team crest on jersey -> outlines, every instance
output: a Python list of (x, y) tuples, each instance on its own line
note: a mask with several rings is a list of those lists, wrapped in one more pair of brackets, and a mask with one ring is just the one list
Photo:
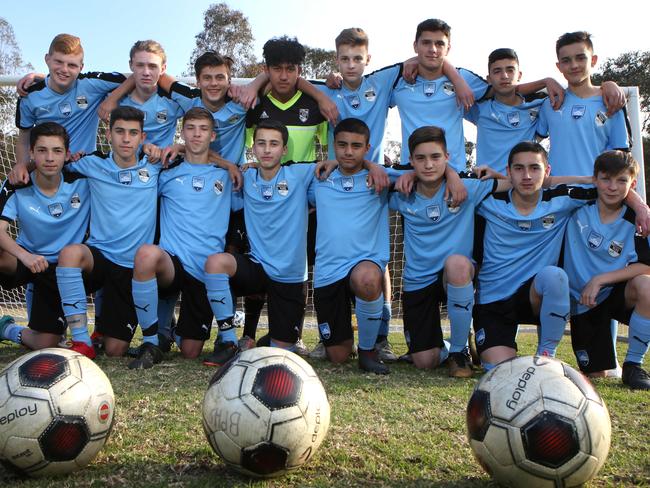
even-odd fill
[(545, 216), (542, 218), (542, 224), (543, 228), (547, 229), (551, 228), (554, 224), (555, 222), (555, 218), (554, 214), (550, 214)]
[(87, 97), (83, 95), (80, 95), (76, 97), (76, 103), (79, 108), (83, 110), (85, 110), (88, 106), (88, 102)]
[(528, 112), (529, 118), (531, 122), (535, 122), (537, 120), (539, 112), (539, 109), (537, 108), (532, 108), (528, 110)]
[(228, 118), (226, 122), (230, 125), (232, 125), (238, 122), (241, 118), (241, 116), (236, 114), (235, 114)]
[(69, 117), (71, 115), (72, 109), (71, 104), (66, 102), (59, 105), (59, 109), (61, 114), (65, 117)]
[(192, 179), (192, 186), (194, 190), (198, 192), (203, 190), (205, 184), (205, 180), (204, 177), (193, 176)]
[(273, 189), (271, 185), (262, 185), (261, 188), (261, 194), (264, 200), (268, 200), (267, 201), (271, 199), (273, 195)]
[(436, 91), (436, 84), (433, 82), (429, 82), (424, 84), (423, 88), (424, 94), (426, 97), (430, 97), (434, 95)]
[(623, 242), (616, 241), (612, 240), (608, 248), (608, 254), (613, 257), (615, 257), (615, 258), (620, 256), (624, 246)]
[(71, 198), (70, 201), (70, 206), (75, 209), (79, 208), (81, 203), (80, 197), (78, 193), (74, 193)]
[(525, 221), (518, 221), (517, 224), (518, 228), (523, 231), (528, 231), (530, 230), (532, 226), (532, 222), (527, 220)]
[(137, 171), (138, 177), (141, 182), (146, 183), (150, 180), (150, 175), (147, 168), (142, 168)]
[(448, 81), (443, 83), (443, 90), (445, 94), (449, 96), (453, 96), (455, 93), (455, 89), (454, 84)]
[(427, 217), (431, 219), (434, 223), (439, 221), (441, 216), (440, 207), (437, 205), (427, 206), (426, 211)]
[(353, 189), (354, 185), (354, 181), (353, 177), (343, 177), (341, 180), (341, 184), (344, 191), (350, 191)]
[(585, 114), (586, 110), (586, 106), (582, 105), (574, 105), (571, 110), (571, 114), (574, 119), (580, 119)]
[(595, 122), (598, 127), (602, 127), (606, 122), (608, 118), (606, 114), (602, 111), (598, 111), (595, 117)]
[(268, 119), (269, 117), (269, 115), (265, 112), (267, 111), (263, 111), (260, 115), (260, 119)]
[(581, 366), (585, 367), (589, 365), (589, 356), (587, 351), (585, 350), (579, 350), (575, 351), (576, 358), (578, 362)]
[(156, 121), (160, 124), (162, 124), (166, 122), (168, 118), (168, 114), (166, 109), (156, 112)]
[(588, 237), (587, 241), (589, 248), (593, 249), (597, 249), (601, 244), (603, 240), (603, 236), (593, 231), (591, 231)]
[(369, 102), (374, 102), (374, 101), (376, 98), (376, 94), (373, 88), (368, 88), (364, 93), (364, 98)]
[(277, 189), (279, 194), (280, 195), (284, 197), (288, 195), (289, 191), (289, 189), (288, 184), (286, 180), (281, 180), (283, 181), (278, 182), (276, 186)]
[(131, 171), (125, 170), (127, 171), (120, 171), (118, 176), (119, 178), (119, 182), (124, 185), (130, 185), (132, 182), (132, 178)]
[(309, 116), (309, 109), (305, 108), (301, 108), (300, 110), (299, 108), (299, 120), (303, 123), (304, 123), (308, 120)]
[(508, 122), (511, 126), (516, 127), (520, 124), (520, 116), (518, 112), (509, 112), (507, 115)]
[(329, 324), (330, 323), (325, 322), (324, 323), (318, 324), (319, 333), (322, 339), (327, 340), (331, 337), (331, 330)]
[(216, 180), (213, 186), (214, 191), (217, 195), (221, 195), (222, 194), (224, 189), (224, 185), (222, 181), (220, 180)]
[(360, 99), (358, 95), (354, 94), (355, 95), (350, 95), (345, 97), (351, 107), (355, 110), (359, 108), (360, 104)]
[(63, 208), (62, 204), (57, 202), (52, 204), (48, 205), (48, 209), (51, 216), (58, 218), (63, 214)]

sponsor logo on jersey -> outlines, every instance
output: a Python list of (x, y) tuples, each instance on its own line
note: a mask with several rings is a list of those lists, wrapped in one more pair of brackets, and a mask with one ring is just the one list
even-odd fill
[[(241, 116), (237, 114), (234, 114), (226, 120), (226, 123), (230, 125), (232, 125), (238, 122), (241, 118)], [(216, 125), (215, 126), (216, 128)]]
[(453, 202), (453, 198), (452, 200), (451, 198), (446, 201), (447, 208), (449, 213), (454, 214), (458, 213), (460, 211), (461, 207), (459, 206), (452, 206)]
[(260, 115), (260, 119), (268, 119), (269, 117), (269, 115), (265, 112), (267, 111), (263, 111)]
[(597, 249), (601, 244), (603, 240), (603, 236), (593, 231), (591, 231), (587, 239), (588, 247), (592, 249)]
[(88, 102), (87, 97), (83, 95), (80, 95), (76, 97), (76, 103), (79, 108), (83, 110), (87, 109), (88, 105)]
[(482, 328), (478, 330), (475, 335), (475, 340), (477, 345), (482, 345), (485, 341), (485, 330)]
[(126, 170), (128, 171), (120, 171), (118, 175), (119, 179), (119, 182), (124, 185), (130, 185), (132, 182), (132, 178), (131, 171)]
[(530, 230), (532, 226), (532, 222), (527, 220), (528, 221), (518, 221), (517, 224), (518, 228), (523, 231), (528, 231)]
[(168, 114), (166, 109), (156, 112), (156, 121), (160, 124), (162, 124), (166, 122), (168, 118)]
[(344, 191), (350, 191), (353, 189), (354, 185), (354, 181), (353, 177), (343, 177), (341, 180), (341, 184)]
[(67, 102), (66, 102), (59, 105), (59, 109), (61, 114), (65, 117), (69, 117), (71, 115), (72, 109), (71, 104)]
[(204, 177), (194, 176), (192, 178), (192, 186), (194, 190), (198, 192), (203, 190), (205, 183), (205, 181)]
[(358, 109), (360, 105), (360, 99), (358, 95), (354, 94), (355, 95), (350, 95), (345, 97), (350, 106), (354, 109)]
[(537, 108), (532, 108), (528, 110), (528, 112), (529, 118), (531, 122), (535, 122), (537, 120), (539, 112), (539, 109)]
[(608, 250), (608, 254), (613, 257), (618, 257), (620, 256), (624, 246), (624, 243), (622, 242), (612, 240), (609, 245)]
[(586, 106), (582, 105), (574, 105), (571, 110), (571, 114), (574, 119), (580, 119), (585, 114), (586, 110)]
[(288, 184), (286, 180), (281, 180), (283, 181), (278, 182), (276, 186), (277, 189), (279, 194), (280, 195), (284, 197), (288, 195), (289, 191), (289, 189)]
[(272, 197), (273, 193), (273, 189), (271, 185), (262, 185), (261, 188), (261, 193), (264, 200), (270, 200)]
[(214, 192), (218, 195), (220, 195), (222, 194), (224, 189), (224, 185), (222, 181), (220, 180), (216, 180), (213, 187), (214, 188)]
[(304, 108), (300, 108), (302, 109), (299, 109), (299, 120), (303, 123), (304, 123), (308, 120), (309, 116), (309, 109)]
[(589, 226), (589, 224), (582, 224), (578, 218), (576, 221), (576, 222), (579, 227), (581, 235), (584, 231), (584, 230), (588, 228)]
[(423, 85), (423, 90), (424, 94), (426, 97), (430, 97), (434, 95), (436, 91), (436, 86), (435, 82), (428, 82)]
[(50, 113), (50, 107), (44, 106), (45, 107), (40, 107), (36, 108), (35, 112), (36, 118), (44, 116)]
[(453, 96), (455, 93), (455, 89), (454, 84), (448, 81), (443, 83), (443, 90), (445, 94), (449, 96)]
[(427, 217), (431, 219), (434, 222), (438, 222), (440, 219), (441, 212), (440, 211), (440, 207), (437, 205), (427, 206), (426, 211)]
[(142, 168), (137, 171), (138, 177), (141, 182), (146, 183), (150, 180), (150, 175), (147, 168)]
[(328, 340), (331, 336), (331, 330), (329, 324), (330, 323), (325, 322), (324, 323), (318, 324), (319, 333), (322, 339), (324, 340)]
[(542, 224), (543, 228), (547, 229), (551, 228), (554, 224), (555, 222), (555, 218), (554, 214), (550, 214), (545, 216), (542, 218)]
[(602, 127), (606, 122), (608, 118), (606, 114), (602, 111), (598, 111), (595, 117), (595, 122), (598, 127)]
[(585, 350), (577, 350), (575, 353), (577, 361), (580, 365), (584, 367), (588, 366), (589, 362), (589, 356), (587, 351)]
[(48, 209), (51, 216), (58, 218), (63, 214), (63, 208), (62, 204), (57, 202), (52, 204), (48, 205)]
[(80, 207), (81, 202), (79, 194), (75, 193), (74, 193), (71, 198), (70, 200), (70, 204), (72, 208), (76, 209)]
[(374, 102), (376, 98), (376, 94), (373, 88), (368, 88), (364, 93), (364, 98), (369, 102)]
[(508, 122), (511, 126), (516, 127), (520, 124), (520, 116), (518, 112), (509, 112), (507, 115)]

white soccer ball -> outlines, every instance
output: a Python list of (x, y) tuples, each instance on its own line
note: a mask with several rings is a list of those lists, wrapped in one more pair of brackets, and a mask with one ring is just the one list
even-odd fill
[(467, 406), (467, 421), (469, 442), (480, 465), (499, 483), (505, 486), (530, 488), (563, 486), (568, 487), (581, 485), (595, 476), (606, 460), (610, 445), (611, 429), (610, 418), (605, 404), (586, 377), (568, 365), (556, 359), (526, 356), (506, 361), (484, 375), (476, 386)]
[(247, 475), (258, 477), (268, 477), (277, 476), (299, 467), (311, 458), (326, 436), (330, 419), (330, 408), (325, 390), (312, 367), (298, 355), (279, 348), (259, 347), (242, 352), (218, 371), (212, 379), (203, 401), (203, 424), (206, 435), (213, 449), (227, 465)]
[(11, 363), (0, 372), (0, 461), (8, 463), (18, 470), (31, 476), (57, 475), (70, 472), (86, 466), (97, 454), (106, 442), (112, 427), (115, 405), (113, 390), (110, 382), (102, 370), (89, 359), (78, 353), (66, 349), (52, 348), (32, 352), (24, 355)]

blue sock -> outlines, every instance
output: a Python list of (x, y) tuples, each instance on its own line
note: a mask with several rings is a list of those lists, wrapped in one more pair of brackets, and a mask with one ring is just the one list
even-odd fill
[(209, 273), (205, 273), (205, 285), (209, 302), (218, 324), (218, 334), (217, 341), (222, 342), (237, 342), (236, 332), (232, 321), (234, 308), (232, 296), (229, 284), (229, 275), (222, 273), (217, 274)]
[(143, 334), (143, 342), (158, 345), (158, 318), (157, 314), (158, 308), (158, 289), (156, 277), (147, 281), (142, 281), (132, 280), (132, 294), (137, 317)]
[(33, 300), (33, 283), (29, 282), (31, 283), (28, 283), (25, 289), (25, 296), (26, 308), (28, 321), (31, 315), (31, 311)]
[(570, 310), (568, 277), (563, 269), (553, 266), (546, 266), (536, 276), (533, 283), (538, 294), (542, 296), (540, 315), (541, 326), (537, 355), (555, 356), (557, 347), (564, 333)]
[(629, 332), (628, 349), (625, 361), (633, 363), (642, 364), (644, 360), (644, 357), (648, 350), (650, 343), (650, 318), (643, 317), (635, 311), (632, 314), (629, 325)]
[(62, 307), (70, 329), (73, 342), (85, 342), (88, 346), (92, 346), (92, 342), (89, 335), (87, 327), (87, 304), (81, 269), (74, 267), (57, 267), (56, 272), (57, 284), (61, 299)]
[(614, 357), (616, 362), (618, 363), (618, 359), (616, 346), (618, 333), (618, 326), (619, 324), (617, 320), (613, 319), (611, 319), (610, 324), (613, 346)]
[(392, 317), (392, 309), (391, 302), (384, 301), (382, 310), (382, 314), (380, 326), (378, 333), (378, 336), (387, 337), (389, 333), (389, 328)]
[(444, 345), (441, 349), (439, 357), (439, 364), (441, 364), (448, 358), (450, 351), (450, 344), (447, 340), (443, 340)]
[(485, 371), (487, 372), (495, 368), (496, 366), (496, 365), (492, 363), (488, 363), (483, 361), (481, 361), (481, 363)]
[(474, 290), (472, 282), (459, 287), (447, 284), (447, 310), (451, 328), (450, 347), (449, 352), (454, 353), (464, 351), (468, 345), (468, 339), (472, 318), (472, 311), (474, 303)]
[(383, 301), (383, 295), (381, 295), (376, 300), (370, 301), (365, 301), (356, 297), (355, 311), (358, 327), (358, 337), (359, 349), (369, 351), (373, 350), (381, 324)]
[[(22, 344), (21, 337), (22, 331), (26, 328), (13, 322), (7, 326), (4, 330), (3, 336), (1, 338), (5, 339), (17, 344)], [(14, 319), (6, 319), (12, 321)]]
[(172, 339), (171, 323), (177, 300), (178, 302), (179, 294), (170, 298), (158, 298), (158, 309), (157, 313), (158, 319), (158, 333), (163, 336)]
[(277, 342), (272, 339), (270, 339), (270, 346), (273, 347), (281, 348), (287, 350), (291, 352), (295, 352), (296, 348), (296, 345), (294, 344), (289, 345), (288, 347), (280, 346), (279, 346)]

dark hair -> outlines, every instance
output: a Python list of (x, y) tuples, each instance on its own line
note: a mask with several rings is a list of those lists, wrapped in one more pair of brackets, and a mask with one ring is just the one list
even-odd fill
[(610, 176), (614, 176), (624, 172), (629, 174), (632, 178), (636, 178), (639, 172), (639, 165), (631, 153), (629, 152), (618, 150), (612, 150), (601, 153), (596, 159), (594, 165), (594, 176), (597, 177), (599, 172)]
[(527, 152), (531, 152), (537, 154), (541, 154), (545, 165), (548, 165), (548, 156), (547, 152), (542, 145), (536, 142), (532, 141), (522, 141), (514, 146), (511, 150), (508, 157), (508, 167), (511, 167), (515, 155), (519, 153)]
[(423, 32), (435, 32), (439, 31), (446, 35), (450, 40), (451, 27), (445, 22), (439, 19), (427, 19), (418, 24), (416, 31), (415, 42), (418, 41)]
[(266, 66), (277, 66), (286, 63), (300, 66), (304, 61), (306, 53), (304, 47), (298, 42), (297, 38), (290, 38), (286, 36), (272, 38), (266, 42), (263, 47), (263, 55)]
[(488, 61), (488, 71), (492, 64), (496, 62), (504, 59), (508, 59), (513, 60), (519, 65), (519, 60), (517, 54), (513, 49), (507, 48), (500, 48), (495, 50), (494, 50), (489, 54)]
[(367, 35), (363, 29), (356, 27), (343, 29), (335, 40), (335, 45), (337, 50), (343, 45), (348, 45), (352, 47), (363, 46), (368, 47), (369, 43), (369, 39)]
[(205, 108), (201, 107), (193, 107), (186, 112), (182, 119), (183, 126), (188, 120), (208, 120), (212, 129), (214, 128), (214, 120), (213, 116), (210, 111)]
[(253, 142), (257, 135), (257, 133), (260, 129), (264, 129), (275, 130), (281, 133), (284, 147), (288, 144), (288, 139), (289, 137), (288, 130), (285, 125), (281, 122), (276, 120), (270, 119), (262, 119), (257, 124), (254, 130), (253, 137)]
[(194, 69), (196, 78), (199, 78), (203, 68), (208, 67), (226, 66), (229, 78), (234, 60), (227, 56), (223, 56), (213, 51), (207, 51), (199, 56), (194, 63)]
[(364, 136), (367, 144), (370, 138), (370, 131), (366, 123), (359, 119), (355, 118), (347, 118), (340, 121), (336, 126), (334, 130), (334, 139), (340, 132), (347, 132), (351, 133), (360, 134)]
[(408, 139), (408, 145), (409, 151), (412, 155), (415, 148), (420, 144), (429, 142), (433, 142), (441, 144), (445, 153), (447, 152), (446, 138), (444, 129), (434, 126), (423, 126), (413, 131)]
[(593, 54), (593, 44), (591, 40), (591, 36), (588, 32), (584, 31), (575, 31), (577, 32), (566, 33), (559, 37), (556, 43), (556, 54), (559, 58), (559, 50), (563, 47), (571, 44), (580, 43), (584, 43)]
[(61, 138), (67, 152), (69, 148), (69, 136), (65, 128), (59, 124), (54, 122), (44, 122), (33, 127), (30, 132), (30, 149), (33, 150), (39, 137), (52, 136)]
[(128, 106), (120, 106), (111, 111), (110, 118), (109, 129), (112, 129), (116, 121), (120, 120), (129, 121), (135, 121), (139, 122), (141, 131), (143, 128), (145, 115), (144, 112), (136, 108)]

